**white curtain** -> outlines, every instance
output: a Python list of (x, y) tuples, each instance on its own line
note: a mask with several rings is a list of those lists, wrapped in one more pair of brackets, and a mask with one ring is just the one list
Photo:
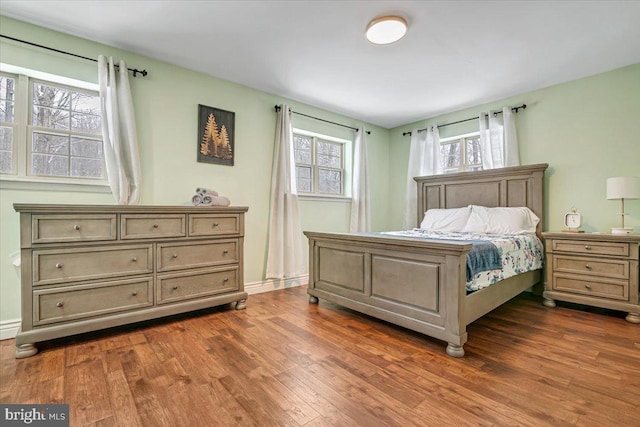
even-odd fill
[(410, 152), (408, 166), (403, 229), (411, 229), (417, 227), (417, 184), (413, 178), (415, 177), (433, 175), (442, 173), (442, 167), (440, 161), (440, 138), (437, 126), (433, 126), (427, 130), (420, 132), (416, 129), (411, 132), (411, 139)]
[(112, 57), (106, 58), (102, 54), (98, 58), (98, 71), (102, 119), (102, 126), (104, 153), (108, 180), (114, 197), (117, 203), (123, 205), (140, 203), (141, 176), (134, 111), (129, 82), (128, 71), (124, 61), (120, 61), (117, 71)]
[(291, 124), (289, 106), (281, 105), (277, 115), (271, 187), (269, 239), (266, 272), (266, 278), (281, 279), (305, 274), (305, 268), (302, 250), (302, 235), (298, 210), (298, 199), (296, 185), (295, 165), (292, 128)]
[(520, 165), (518, 144), (514, 116), (510, 107), (504, 107), (501, 114), (496, 114), (492, 112), (480, 114), (479, 122), (480, 134), (480, 141), (482, 149), (482, 153), (483, 169), (490, 169)]
[(367, 158), (366, 133), (364, 127), (360, 127), (356, 133), (354, 145), (354, 161), (352, 187), (352, 196), (350, 226), (349, 232), (368, 232), (371, 230), (370, 217), (370, 204), (369, 181)]

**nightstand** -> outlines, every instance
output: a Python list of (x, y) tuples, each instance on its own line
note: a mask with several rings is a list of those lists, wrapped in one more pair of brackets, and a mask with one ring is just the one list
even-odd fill
[(555, 307), (555, 300), (563, 301), (628, 312), (625, 320), (640, 325), (639, 276), (639, 257), (640, 235), (621, 235), (586, 233), (542, 232), (545, 243), (546, 265), (544, 300), (543, 304), (548, 307)]

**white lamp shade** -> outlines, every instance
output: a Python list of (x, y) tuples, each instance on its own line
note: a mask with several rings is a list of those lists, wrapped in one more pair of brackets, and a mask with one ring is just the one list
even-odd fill
[(635, 199), (640, 198), (640, 178), (630, 176), (628, 177), (613, 177), (607, 179), (607, 199)]

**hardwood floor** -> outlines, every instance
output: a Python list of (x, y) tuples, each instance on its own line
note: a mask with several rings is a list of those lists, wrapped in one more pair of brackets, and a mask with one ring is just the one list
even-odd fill
[(70, 403), (71, 425), (120, 426), (442, 426), (563, 426), (640, 426), (640, 327), (626, 322), (620, 313), (561, 304), (553, 309), (543, 307), (539, 298), (526, 294), (511, 301), (470, 325), (465, 357), (459, 360), (446, 356), (444, 343), (322, 301), (318, 306), (308, 304), (305, 287), (249, 296), (247, 310), (237, 311), (224, 307), (41, 344), (36, 357), (14, 360), (14, 340), (0, 342), (0, 401), (4, 403)]

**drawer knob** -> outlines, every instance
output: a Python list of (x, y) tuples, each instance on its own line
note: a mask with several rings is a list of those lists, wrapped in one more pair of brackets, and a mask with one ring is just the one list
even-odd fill
[(177, 253), (173, 253), (172, 256), (173, 259), (178, 258), (178, 254)]
[(592, 270), (592, 267), (588, 264), (586, 264), (585, 267), (587, 270)]
[(138, 294), (138, 293), (134, 291), (133, 293), (132, 291), (132, 296), (137, 296)]
[(80, 226), (76, 224), (73, 228), (75, 229), (73, 230), (80, 230)]
[(56, 305), (56, 307), (63, 307), (64, 303), (62, 302), (57, 302)]
[(134, 257), (130, 260), (133, 262), (137, 262), (137, 257)]
[(172, 288), (173, 290), (177, 290), (178, 288), (178, 286), (173, 286)]
[(59, 269), (62, 268), (63, 264), (62, 266), (62, 263), (57, 263), (56, 262), (55, 267)]
[(227, 278), (226, 276), (223, 281), (226, 282), (230, 281), (229, 280), (228, 276)]
[(228, 253), (228, 249), (224, 249), (223, 252), (223, 254), (227, 254)]
[(213, 227), (218, 227), (219, 225), (219, 223), (213, 223)]
[(589, 285), (585, 285), (585, 288), (588, 290), (592, 290), (592, 287)]
[(586, 245), (584, 246), (585, 250), (591, 250), (591, 246), (590, 245)]
[(157, 224), (153, 224), (153, 226), (152, 227), (156, 229), (160, 226)]

